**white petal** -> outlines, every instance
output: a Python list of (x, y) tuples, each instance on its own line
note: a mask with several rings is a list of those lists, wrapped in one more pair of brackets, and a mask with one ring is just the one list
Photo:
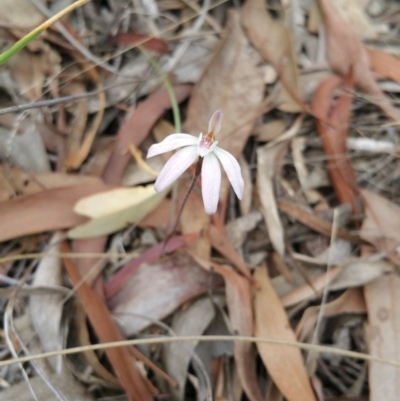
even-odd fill
[(191, 135), (183, 133), (179, 133), (173, 134), (167, 137), (161, 142), (157, 144), (153, 144), (150, 148), (148, 152), (147, 157), (148, 158), (185, 146), (193, 145), (197, 144), (197, 138)]
[(184, 171), (195, 161), (198, 156), (197, 149), (197, 145), (193, 146), (188, 146), (180, 150), (171, 157), (165, 165), (161, 171), (155, 183), (154, 187), (157, 192), (161, 192), (174, 182), (177, 178), (181, 176)]
[(244, 187), (244, 183), (242, 175), (240, 166), (236, 159), (227, 151), (219, 147), (215, 147), (214, 153), (218, 158), (221, 163), (236, 194), (239, 199), (242, 199), (243, 195)]
[(211, 118), (209, 122), (208, 130), (209, 134), (211, 132), (215, 134), (213, 135), (217, 135), (220, 132), (222, 121), (223, 116), (222, 111), (218, 110), (216, 111), (215, 111)]
[(212, 153), (210, 153), (204, 157), (203, 161), (201, 177), (202, 177), (202, 193), (204, 206), (206, 213), (210, 215), (215, 213), (217, 209), (219, 199), (221, 183), (221, 171), (217, 157)]

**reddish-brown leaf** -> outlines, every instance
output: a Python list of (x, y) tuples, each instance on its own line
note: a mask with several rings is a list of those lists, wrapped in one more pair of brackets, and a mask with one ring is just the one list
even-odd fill
[(356, 87), (363, 92), (372, 96), (371, 100), (389, 116), (395, 120), (400, 120), (400, 111), (393, 106), (388, 98), (383, 93), (375, 81), (370, 68), (368, 55), (364, 46), (351, 26), (341, 18), (336, 10), (332, 0), (319, 0), (319, 2), (325, 23), (327, 35), (327, 50), (329, 62), (333, 70), (342, 77), (346, 77), (352, 69), (354, 76), (354, 82)]
[[(73, 285), (77, 287), (77, 292), (87, 315), (95, 331), (101, 342), (105, 342), (122, 341), (124, 338), (115, 323), (107, 307), (94, 291), (87, 284), (82, 278), (74, 262), (68, 258), (64, 258), (64, 265)], [(134, 360), (130, 354), (129, 349), (124, 347), (118, 347), (116, 348), (109, 348), (105, 350), (108, 358), (129, 398), (133, 401), (152, 401), (153, 399), (145, 385), (144, 381), (136, 367)], [(69, 247), (65, 241), (62, 245), (62, 252), (69, 252)]]
[(0, 218), (0, 241), (4, 241), (23, 236), (48, 231), (70, 228), (87, 221), (87, 218), (77, 215), (73, 210), (74, 205), (79, 199), (93, 194), (111, 189), (113, 187), (98, 181), (82, 185), (51, 189), (28, 195), (19, 197), (0, 203), (2, 212)]
[[(279, 209), (313, 230), (322, 234), (328, 237), (332, 236), (332, 223), (305, 209), (293, 202), (284, 200), (279, 200), (278, 205)], [(350, 233), (345, 229), (338, 227), (336, 233), (337, 237), (345, 240), (355, 244), (358, 244), (362, 241), (358, 235)]]
[(211, 241), (211, 245), (217, 250), (225, 257), (232, 262), (232, 264), (254, 285), (258, 288), (258, 285), (251, 274), (248, 268), (239, 254), (234, 247), (229, 241), (224, 232), (220, 229), (213, 225), (211, 225), (209, 232), (209, 236)]
[(107, 283), (104, 287), (105, 298), (110, 298), (127, 282), (129, 278), (137, 272), (142, 263), (150, 263), (158, 259), (164, 255), (172, 252), (184, 246), (189, 242), (197, 238), (197, 234), (190, 234), (183, 237), (172, 237), (166, 245), (164, 241), (154, 246), (146, 251), (139, 257), (131, 261), (118, 271)]
[(386, 78), (400, 83), (400, 60), (396, 57), (377, 49), (366, 48), (369, 58), (370, 65), (373, 71), (377, 73), (384, 78)]
[(115, 43), (121, 45), (128, 45), (130, 46), (141, 45), (149, 50), (164, 54), (168, 52), (169, 48), (168, 43), (163, 40), (159, 38), (154, 38), (135, 32), (130, 31), (125, 33), (119, 33), (113, 38)]
[[(313, 111), (317, 118), (317, 128), (326, 154), (328, 159), (328, 168), (336, 195), (338, 199), (341, 203), (349, 203), (352, 207), (353, 213), (358, 213), (360, 210), (357, 198), (358, 190), (357, 180), (350, 161), (347, 155), (346, 141), (348, 132), (348, 123), (351, 111), (352, 99), (352, 95), (347, 91), (341, 94), (335, 105), (330, 109), (333, 99), (333, 92), (340, 87), (340, 80), (336, 77), (331, 77), (322, 82), (317, 89), (314, 95), (312, 106)], [(345, 85), (345, 89), (350, 89), (352, 85), (352, 72), (350, 69)]]

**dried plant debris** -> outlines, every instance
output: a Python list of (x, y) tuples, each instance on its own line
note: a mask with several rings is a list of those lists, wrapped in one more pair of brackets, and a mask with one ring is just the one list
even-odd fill
[[(400, 368), (398, 295), (400, 258), (400, 130), (400, 44), (397, 38), (400, 10), (395, 0), (285, 0), (205, 1), (181, 0), (117, 1), (90, 1), (50, 27), (0, 67), (0, 400), (47, 400), (296, 401), (398, 401)], [(0, 53), (51, 16), (72, 3), (64, 0), (1, 0), (0, 5)], [(92, 345), (141, 338), (146, 343), (95, 350)], [(18, 363), (12, 359), (53, 351), (52, 357)], [(243, 336), (268, 338), (281, 344), (243, 341)], [(62, 355), (67, 348), (86, 347), (73, 355)], [(209, 336), (225, 336), (223, 341), (214, 340)], [(354, 358), (356, 351), (368, 359)], [(297, 341), (310, 348), (300, 350)]]

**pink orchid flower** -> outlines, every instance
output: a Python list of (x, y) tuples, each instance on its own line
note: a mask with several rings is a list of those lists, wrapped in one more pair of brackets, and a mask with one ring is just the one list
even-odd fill
[(243, 198), (244, 184), (240, 166), (236, 159), (227, 151), (217, 146), (218, 142), (214, 139), (218, 134), (221, 128), (222, 116), (222, 112), (218, 110), (214, 113), (209, 122), (208, 132), (206, 136), (202, 134), (197, 138), (189, 134), (183, 133), (172, 134), (159, 143), (151, 146), (147, 154), (147, 158), (180, 148), (182, 148), (170, 158), (161, 171), (155, 183), (155, 191), (160, 192), (165, 189), (177, 179), (197, 160), (199, 156), (203, 158), (201, 173), (202, 183), (202, 194), (205, 210), (207, 214), (214, 214), (217, 209), (219, 199), (221, 183), (221, 169), (219, 163), (221, 163), (236, 194), (239, 199)]

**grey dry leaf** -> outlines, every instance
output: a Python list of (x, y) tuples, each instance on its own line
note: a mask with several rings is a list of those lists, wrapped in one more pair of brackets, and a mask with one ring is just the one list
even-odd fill
[(273, 147), (269, 147), (269, 144), (262, 146), (257, 149), (257, 186), (261, 204), (261, 210), (263, 214), (271, 241), (276, 251), (282, 256), (285, 250), (284, 235), (283, 226), (279, 214), (276, 200), (274, 192), (274, 178), (276, 175), (276, 160), (280, 153), (286, 151), (287, 143), (283, 142), (278, 144)]
[[(180, 336), (193, 336), (203, 334), (206, 329), (215, 317), (216, 307), (214, 302), (223, 307), (225, 302), (224, 297), (214, 297), (213, 301), (208, 297), (194, 302), (185, 310), (179, 312), (174, 316), (171, 327), (175, 335)], [(194, 351), (198, 342), (182, 343), (177, 342), (164, 345), (164, 353), (163, 358), (165, 362), (166, 372), (177, 381), (179, 387), (170, 389), (177, 400), (183, 400), (189, 365)]]
[(117, 294), (109, 300), (109, 306), (123, 333), (129, 336), (151, 325), (152, 321), (141, 317), (136, 314), (155, 320), (161, 320), (172, 312), (186, 301), (207, 291), (211, 287), (218, 288), (223, 284), (217, 275), (212, 276), (199, 267), (193, 259), (182, 253), (178, 253), (174, 257), (151, 264), (142, 264), (136, 274), (130, 278)]
[[(216, 360), (220, 360), (225, 362), (220, 364), (219, 373), (224, 372), (222, 382), (232, 383), (232, 389), (223, 389), (224, 386), (218, 385), (218, 377), (216, 380), (214, 396), (217, 401), (218, 393), (226, 392), (225, 390), (233, 392), (239, 390), (242, 394), (242, 388), (233, 364), (232, 358), (234, 354), (233, 350), (234, 346), (232, 341), (218, 341), (212, 342), (200, 341), (195, 348), (195, 353), (200, 359), (206, 369), (200, 369), (200, 363), (192, 364), (201, 385), (198, 395), (198, 400), (208, 401), (210, 397), (207, 398), (206, 389), (206, 382), (204, 372), (205, 371), (209, 377), (213, 377), (213, 366)], [(215, 305), (217, 311), (216, 316), (204, 333), (204, 336), (223, 335), (231, 335), (227, 325), (227, 320), (223, 314), (224, 310)], [(238, 383), (234, 384), (235, 377)], [(228, 365), (231, 361), (232, 368)], [(221, 398), (224, 399), (224, 395), (221, 394)]]
[[(400, 361), (400, 333), (399, 329), (400, 315), (400, 279), (397, 273), (392, 273), (376, 280), (364, 287), (364, 293), (366, 301), (368, 313), (367, 342), (370, 355), (376, 357), (391, 360)], [(369, 367), (369, 379), (370, 401), (397, 401), (400, 390), (400, 370), (394, 366), (384, 365), (374, 362), (370, 362)]]
[[(94, 401), (94, 398), (88, 394), (85, 388), (76, 380), (71, 375), (63, 374), (53, 374), (48, 376), (51, 382), (68, 400), (79, 401)], [(1, 391), (2, 401), (32, 401), (32, 395), (29, 388), (25, 382), (21, 382), (6, 389)], [(56, 398), (53, 392), (43, 380), (41, 377), (37, 376), (30, 379), (30, 383), (35, 394), (38, 400), (43, 401), (54, 401)]]
[(400, 256), (398, 251), (400, 244), (399, 231), (400, 233), (400, 207), (396, 204), (385, 198), (373, 192), (366, 190), (361, 191), (365, 207), (365, 217), (361, 229), (360, 236), (365, 240), (373, 244), (378, 251), (387, 252), (390, 259), (398, 265), (400, 264)]
[(239, 160), (239, 164), (241, 169), (244, 182), (244, 192), (243, 197), (239, 204), (241, 213), (243, 215), (250, 213), (251, 208), (252, 204), (253, 188), (251, 173), (251, 169), (248, 163), (243, 155), (240, 155)]
[[(220, 266), (223, 270), (223, 274), (226, 287), (226, 295), (231, 327), (234, 333), (244, 336), (249, 336), (253, 335), (254, 318), (251, 303), (251, 290), (249, 280), (241, 276), (232, 270), (225, 266)], [(234, 353), (237, 372), (243, 389), (248, 397), (251, 401), (261, 401), (262, 397), (257, 379), (255, 367), (255, 352), (253, 344), (244, 342), (234, 343)]]
[(394, 270), (394, 266), (385, 260), (380, 260), (377, 258), (363, 259), (365, 258), (358, 258), (345, 265), (342, 271), (334, 278), (329, 287), (333, 291), (343, 290), (352, 287), (360, 287), (374, 281), (380, 277), (393, 272)]
[[(55, 293), (53, 294), (36, 294), (30, 296), (29, 309), (32, 323), (39, 337), (42, 347), (45, 352), (62, 350), (64, 341), (62, 337), (61, 320), (64, 304), (64, 295)], [(41, 260), (36, 270), (32, 286), (62, 286), (63, 282), (63, 271), (60, 258), (56, 257), (48, 257), (44, 256)], [(59, 243), (62, 238), (62, 233), (55, 233), (49, 243), (49, 252), (54, 254), (60, 251)], [(48, 358), (54, 373), (62, 373), (62, 356)]]
[(50, 165), (44, 143), (35, 120), (41, 119), (40, 112), (32, 111), (30, 118), (22, 119), (17, 118), (13, 119), (13, 127), (10, 129), (0, 126), (0, 146), (2, 151), (9, 155), (11, 161), (16, 166), (32, 173), (42, 173), (50, 171)]
[(345, 267), (342, 265), (338, 265), (310, 280), (310, 283), (304, 283), (295, 288), (289, 292), (286, 292), (281, 298), (282, 304), (286, 307), (294, 306), (295, 305), (306, 300), (314, 299), (317, 297), (315, 292), (319, 293), (337, 277), (343, 269)]
[(282, 86), (279, 91), (277, 97), (274, 101), (280, 110), (291, 113), (296, 113), (302, 111), (303, 107), (300, 103), (301, 96), (299, 76), (296, 59), (293, 47), (291, 34), (287, 28), (280, 22), (272, 18), (270, 14), (266, 9), (264, 0), (246, 0), (241, 16), (242, 24), (251, 42), (260, 53), (265, 60), (273, 66), (278, 73), (279, 80)]
[(355, 288), (351, 288), (347, 290), (340, 296), (334, 300), (325, 304), (321, 308), (321, 305), (309, 306), (304, 312), (301, 319), (296, 328), (296, 336), (298, 341), (305, 342), (311, 341), (319, 315), (326, 317), (336, 316), (342, 314), (365, 314), (367, 311), (363, 291), (359, 286)]

